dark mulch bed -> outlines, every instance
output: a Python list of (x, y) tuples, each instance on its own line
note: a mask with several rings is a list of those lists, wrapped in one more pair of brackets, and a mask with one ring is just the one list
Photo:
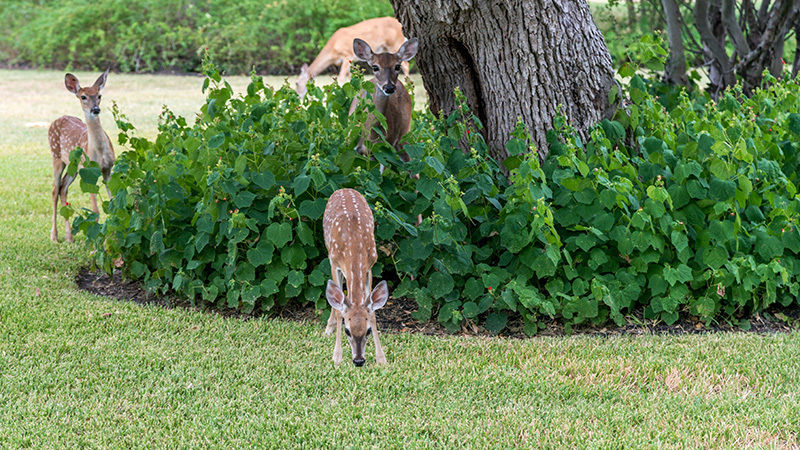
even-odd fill
[[(791, 332), (800, 329), (800, 308), (788, 308), (773, 309), (750, 319), (751, 326), (749, 330), (742, 330), (737, 324), (723, 323), (713, 323), (708, 326), (689, 317), (683, 317), (675, 324), (667, 325), (662, 322), (643, 319), (640, 312), (631, 316), (628, 323), (620, 327), (613, 326), (601, 327), (586, 325), (573, 327), (572, 333), (601, 336), (667, 334), (696, 334), (714, 332), (753, 332), (762, 334)], [(94, 294), (110, 297), (123, 301), (131, 301), (141, 304), (155, 305), (168, 308), (178, 307), (195, 308), (187, 301), (171, 295), (161, 296), (147, 293), (139, 282), (134, 280), (125, 280), (117, 273), (112, 277), (103, 272), (85, 268), (80, 270), (75, 280), (79, 288)], [(452, 334), (435, 321), (420, 323), (410, 316), (416, 309), (416, 301), (404, 298), (391, 298), (377, 316), (380, 332), (409, 332), (440, 336)], [(313, 305), (297, 305), (293, 304), (269, 314), (269, 316), (302, 322), (317, 322), (322, 326)], [(507, 328), (499, 335), (514, 338), (526, 338), (522, 320), (518, 317), (510, 319)], [(454, 334), (468, 336), (494, 336), (487, 329), (469, 322)], [(245, 314), (232, 309), (206, 308), (205, 310), (225, 316), (237, 317), (246, 320), (263, 314)], [(562, 324), (554, 321), (544, 330), (540, 331), (539, 336), (561, 336), (567, 334)]]

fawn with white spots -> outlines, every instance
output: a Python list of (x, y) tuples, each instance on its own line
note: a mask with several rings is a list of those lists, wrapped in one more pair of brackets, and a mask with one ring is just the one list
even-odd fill
[[(332, 309), (326, 328), (326, 334), (330, 334), (336, 327), (336, 338), (333, 356), (334, 363), (338, 365), (342, 360), (341, 331), (342, 320), (344, 320), (345, 332), (351, 346), (354, 366), (362, 366), (365, 362), (364, 353), (367, 336), (372, 334), (375, 344), (376, 360), (378, 364), (385, 364), (386, 360), (378, 335), (375, 311), (384, 306), (389, 296), (387, 282), (381, 281), (373, 290), (371, 269), (377, 260), (377, 254), (374, 236), (374, 218), (367, 202), (360, 193), (352, 189), (341, 189), (334, 192), (328, 201), (323, 218), (324, 237), (331, 265), (332, 279), (327, 282), (326, 297)], [(342, 291), (346, 280), (347, 295)]]
[[(59, 197), (62, 205), (67, 205), (67, 194), (70, 184), (74, 181), (74, 177), (67, 174), (62, 175), (69, 162), (69, 153), (77, 147), (81, 147), (91, 160), (99, 164), (104, 180), (108, 181), (115, 158), (113, 147), (99, 120), (101, 93), (107, 79), (108, 69), (90, 87), (82, 88), (77, 78), (68, 72), (65, 76), (65, 85), (67, 90), (76, 95), (80, 102), (86, 119), (86, 123), (73, 116), (63, 116), (55, 120), (49, 127), (49, 143), (52, 155), (54, 183), (52, 193), (53, 211), (51, 239), (54, 243), (58, 241), (57, 222)], [(67, 221), (65, 232), (67, 242), (73, 242), (69, 220)], [(98, 213), (96, 194), (90, 194), (93, 212)], [(106, 188), (110, 198), (111, 194)]]

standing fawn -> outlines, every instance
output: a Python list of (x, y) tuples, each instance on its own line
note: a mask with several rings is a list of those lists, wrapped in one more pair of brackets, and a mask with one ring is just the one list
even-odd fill
[[(99, 118), (101, 97), (100, 92), (104, 87), (108, 73), (107, 69), (89, 88), (82, 88), (77, 78), (68, 72), (65, 76), (65, 88), (79, 99), (86, 119), (86, 125), (77, 117), (63, 116), (55, 120), (49, 127), (49, 141), (52, 157), (54, 182), (52, 194), (53, 212), (51, 240), (57, 243), (58, 235), (57, 228), (58, 202), (60, 197), (62, 206), (67, 204), (67, 193), (70, 185), (74, 180), (74, 176), (66, 174), (62, 177), (65, 168), (69, 163), (69, 153), (77, 147), (81, 147), (91, 160), (99, 164), (104, 179), (107, 183), (115, 158), (112, 142), (102, 128)], [(99, 212), (97, 205), (96, 194), (90, 194), (92, 209), (95, 213)], [(65, 232), (67, 242), (73, 242), (69, 221), (67, 221)], [(107, 187), (109, 198), (111, 194)]]
[[(410, 123), (412, 111), (411, 98), (403, 84), (398, 80), (398, 76), (402, 69), (401, 64), (412, 59), (418, 50), (418, 40), (414, 38), (405, 41), (396, 53), (374, 53), (366, 41), (356, 38), (353, 42), (353, 49), (357, 58), (368, 63), (375, 76), (371, 81), (375, 87), (373, 100), (377, 110), (386, 118), (387, 130), (382, 130), (387, 141), (395, 150), (400, 151), (401, 138), (410, 130)], [(367, 121), (365, 128), (370, 134), (370, 142), (376, 142), (380, 140), (379, 134), (371, 128), (377, 123), (376, 118), (371, 116)], [(356, 148), (362, 155), (366, 153), (363, 136)], [(357, 106), (359, 97), (356, 97), (351, 105), (350, 114), (354, 112)], [(400, 156), (404, 161), (408, 161), (408, 156), (403, 152)], [(364, 92), (360, 97), (364, 98)]]
[[(327, 204), (323, 219), (324, 242), (328, 250), (331, 267), (332, 279), (327, 282), (326, 297), (332, 309), (326, 328), (326, 334), (330, 334), (336, 326), (336, 338), (333, 356), (334, 363), (338, 365), (342, 360), (341, 331), (342, 319), (344, 319), (345, 332), (351, 346), (354, 366), (363, 366), (365, 362), (364, 353), (367, 336), (373, 334), (377, 364), (386, 364), (386, 359), (379, 340), (375, 312), (386, 304), (389, 294), (387, 283), (382, 280), (373, 291), (371, 269), (377, 260), (377, 255), (374, 237), (374, 221), (372, 213), (364, 197), (358, 192), (352, 189), (339, 189), (332, 194)], [(342, 290), (346, 279), (347, 295)]]

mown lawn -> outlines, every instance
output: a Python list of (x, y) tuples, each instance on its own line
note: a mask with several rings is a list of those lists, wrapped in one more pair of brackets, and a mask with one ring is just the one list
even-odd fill
[[(800, 335), (734, 334), (687, 336), (533, 338), (525, 340), (383, 335), (389, 366), (376, 367), (371, 353), (366, 368), (345, 365), (335, 370), (330, 360), (334, 340), (322, 334), (323, 325), (260, 319), (246, 321), (183, 309), (168, 310), (115, 301), (78, 291), (72, 278), (89, 255), (81, 245), (49, 242), (51, 169), (45, 129), (25, 125), (79, 112), (77, 101), (63, 89), (63, 73), (0, 71), (0, 404), (0, 447), (45, 446), (49, 447), (304, 446), (410, 447), (435, 446), (505, 447), (521, 445), (614, 447), (639, 446), (790, 447), (800, 445)], [(101, 119), (114, 139), (109, 100), (114, 99), (145, 134), (152, 135), (160, 105), (165, 102), (177, 113), (191, 115), (202, 102), (199, 77), (110, 75)], [(76, 184), (69, 197), (74, 204), (89, 205)], [(98, 74), (77, 74), (86, 85)], [(241, 89), (247, 79), (234, 77), (231, 83)]]

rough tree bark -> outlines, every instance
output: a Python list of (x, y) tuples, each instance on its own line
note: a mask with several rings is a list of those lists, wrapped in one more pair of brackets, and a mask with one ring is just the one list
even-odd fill
[(467, 98), (471, 109), (484, 125), (484, 135), (493, 155), (502, 161), (506, 156), (505, 144), (519, 117), (529, 127), (542, 158), (547, 155), (546, 135), (559, 106), (563, 104), (563, 112), (584, 135), (589, 127), (614, 110), (608, 101), (608, 93), (614, 82), (610, 55), (603, 38), (593, 21), (586, 0), (390, 0), (406, 35), (421, 40), (416, 62), (427, 90), (432, 111), (449, 113), (455, 109), (454, 88), (459, 87)]

